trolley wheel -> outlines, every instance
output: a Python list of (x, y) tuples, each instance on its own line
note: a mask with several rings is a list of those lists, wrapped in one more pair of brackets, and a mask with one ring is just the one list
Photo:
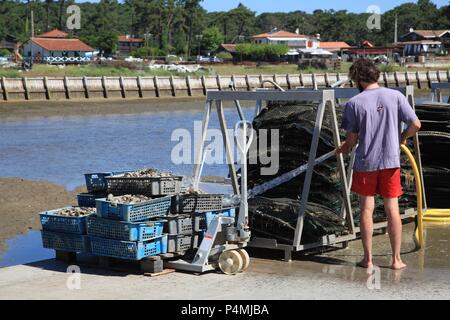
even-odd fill
[(241, 271), (242, 272), (246, 270), (249, 266), (250, 262), (250, 258), (248, 252), (244, 249), (238, 249), (239, 254), (240, 254), (243, 261), (243, 267)]
[(236, 250), (229, 250), (221, 253), (219, 257), (219, 262), (218, 262), (220, 270), (225, 274), (230, 275), (234, 275), (241, 271), (242, 270), (244, 265), (242, 257), (240, 253)]

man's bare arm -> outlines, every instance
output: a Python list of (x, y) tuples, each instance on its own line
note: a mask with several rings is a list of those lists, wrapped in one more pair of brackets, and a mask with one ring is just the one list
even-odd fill
[(419, 131), (421, 127), (421, 123), (419, 119), (414, 120), (409, 126), (401, 135), (401, 144), (402, 144), (406, 145), (407, 141), (408, 138), (412, 137)]
[(351, 132), (347, 132), (347, 135), (346, 140), (338, 149), (337, 147), (336, 153), (340, 153), (347, 154), (357, 145), (358, 141), (358, 134)]

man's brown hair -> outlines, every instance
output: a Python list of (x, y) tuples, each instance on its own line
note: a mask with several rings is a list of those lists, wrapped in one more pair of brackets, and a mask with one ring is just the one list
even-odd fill
[(380, 76), (380, 72), (374, 63), (374, 62), (368, 59), (362, 58), (354, 62), (349, 71), (349, 78), (358, 84), (360, 82), (373, 83), (377, 82)]

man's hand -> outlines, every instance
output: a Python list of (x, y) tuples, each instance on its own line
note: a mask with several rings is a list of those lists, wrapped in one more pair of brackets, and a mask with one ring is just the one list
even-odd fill
[(357, 145), (358, 141), (358, 134), (350, 132), (347, 132), (347, 134), (346, 141), (337, 148), (336, 151), (337, 154), (347, 154)]
[(401, 136), (401, 137), (400, 141), (401, 145), (406, 145), (407, 143), (407, 141), (408, 137), (404, 134), (406, 133), (402, 133)]
[(419, 119), (416, 119), (416, 120), (412, 122), (406, 130), (401, 134), (400, 143), (404, 145), (408, 144), (407, 143), (407, 139), (414, 136), (420, 129), (421, 127), (421, 123)]
[(336, 153), (339, 154), (346, 154), (350, 153), (351, 148), (349, 146), (347, 142), (345, 142), (340, 145), (342, 146), (340, 146), (336, 149)]

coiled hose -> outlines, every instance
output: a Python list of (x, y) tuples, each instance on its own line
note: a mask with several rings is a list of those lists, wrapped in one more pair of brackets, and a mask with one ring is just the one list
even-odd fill
[[(450, 222), (450, 209), (427, 209), (423, 214), (423, 218), (422, 216), (423, 221), (430, 222), (442, 223), (446, 224), (446, 223)], [(420, 133), (419, 131), (419, 136), (424, 137), (437, 137), (450, 139), (450, 134), (445, 132), (429, 131), (421, 131)]]

